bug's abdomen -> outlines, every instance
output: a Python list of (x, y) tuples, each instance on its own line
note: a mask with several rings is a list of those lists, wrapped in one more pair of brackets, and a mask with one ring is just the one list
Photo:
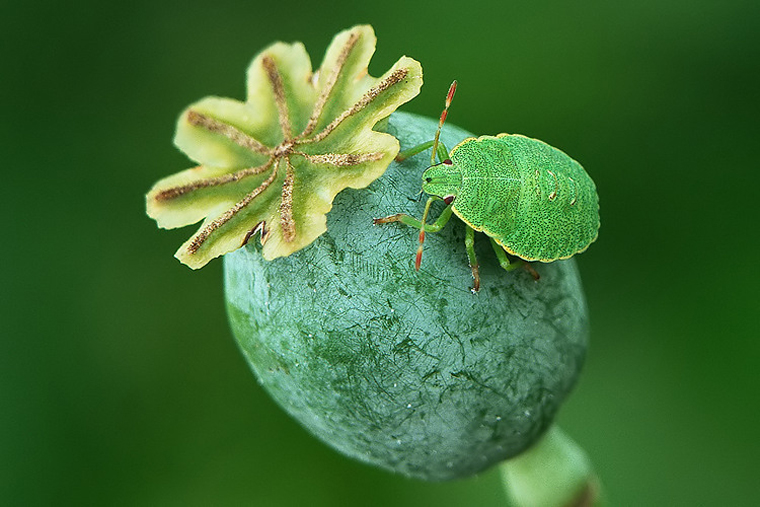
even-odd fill
[(501, 134), (496, 137), (486, 136), (465, 141), (452, 150), (452, 160), (461, 167), (463, 178), (462, 188), (455, 201), (454, 212), (475, 228), (495, 238), (507, 251), (527, 260), (550, 261), (569, 257), (586, 249), (597, 237), (599, 225), (598, 199), (594, 183), (580, 165), (563, 152), (541, 141), (518, 135)]

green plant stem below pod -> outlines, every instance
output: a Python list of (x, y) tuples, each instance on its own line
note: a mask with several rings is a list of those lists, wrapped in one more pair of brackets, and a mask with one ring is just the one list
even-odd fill
[(499, 467), (507, 495), (515, 507), (601, 507), (603, 503), (599, 482), (584, 451), (557, 427), (553, 426), (535, 445), (518, 456), (504, 463)]

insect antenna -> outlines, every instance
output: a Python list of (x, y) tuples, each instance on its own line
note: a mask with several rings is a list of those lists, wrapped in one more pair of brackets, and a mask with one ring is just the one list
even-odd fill
[(425, 207), (421, 221), (421, 224), (419, 238), (419, 244), (416, 256), (415, 264), (415, 268), (418, 272), (420, 268), (423, 249), (423, 245), (425, 238), (425, 225), (428, 214), (432, 203), (436, 198), (431, 196), (427, 201)]
[(432, 149), (431, 158), (431, 165), (435, 165), (435, 159), (438, 147), (440, 134), (443, 125), (447, 116), (447, 113), (455, 93), (457, 84), (455, 79), (450, 86), (446, 99), (445, 104), (445, 108), (441, 114), (438, 127), (435, 135), (434, 142)]

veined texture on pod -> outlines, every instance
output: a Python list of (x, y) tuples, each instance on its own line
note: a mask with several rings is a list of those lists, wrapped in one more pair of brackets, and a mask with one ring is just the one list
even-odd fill
[[(526, 270), (503, 271), (486, 236), (475, 235), (483, 289), (476, 296), (469, 289), (472, 279), (464, 247), (464, 225), (457, 220), (437, 234), (427, 234), (424, 263), (418, 273), (413, 266), (418, 234), (402, 224), (372, 226), (372, 219), (401, 211), (419, 217), (424, 203), (419, 198), (422, 175), (430, 156), (422, 153), (401, 163), (392, 163), (383, 176), (364, 189), (341, 191), (327, 216), (327, 231), (309, 246), (289, 256), (265, 261), (256, 241), (224, 257), (226, 298), (232, 330), (247, 360), (263, 386), (284, 409), (314, 435), (347, 456), (415, 478), (436, 481), (466, 477), (523, 451), (544, 433), (577, 380), (586, 352), (588, 328), (587, 313), (579, 276), (573, 259), (541, 265), (541, 280), (535, 281)], [(437, 121), (399, 112), (392, 114), (386, 130), (400, 140), (401, 149), (432, 139)], [(448, 147), (472, 135), (448, 124), (441, 137)], [(433, 219), (444, 205), (438, 201), (431, 212)]]

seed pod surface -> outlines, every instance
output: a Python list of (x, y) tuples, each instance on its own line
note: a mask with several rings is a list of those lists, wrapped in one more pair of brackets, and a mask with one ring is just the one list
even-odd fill
[[(338, 194), (327, 217), (327, 231), (311, 245), (287, 257), (265, 261), (256, 241), (224, 257), (226, 298), (233, 332), (262, 386), (291, 415), (317, 437), (352, 458), (423, 480), (447, 480), (469, 476), (525, 450), (547, 429), (577, 379), (585, 356), (588, 330), (587, 311), (574, 259), (539, 265), (541, 280), (535, 281), (524, 269), (506, 273), (498, 264), (487, 238), (479, 234), (476, 239), (483, 288), (478, 295), (470, 293), (471, 273), (463, 247), (464, 227), (460, 221), (427, 238), (423, 268), (417, 273), (412, 263), (418, 235), (403, 225), (372, 226), (372, 219), (400, 211), (419, 217), (423, 203), (417, 199), (428, 156), (421, 154), (400, 163), (392, 163), (384, 175), (364, 190), (347, 189)], [(402, 149), (429, 140), (437, 125), (434, 120), (399, 112), (392, 114), (386, 130), (400, 140)], [(441, 138), (451, 147), (471, 134), (448, 124)], [(432, 218), (442, 209), (433, 207)]]

